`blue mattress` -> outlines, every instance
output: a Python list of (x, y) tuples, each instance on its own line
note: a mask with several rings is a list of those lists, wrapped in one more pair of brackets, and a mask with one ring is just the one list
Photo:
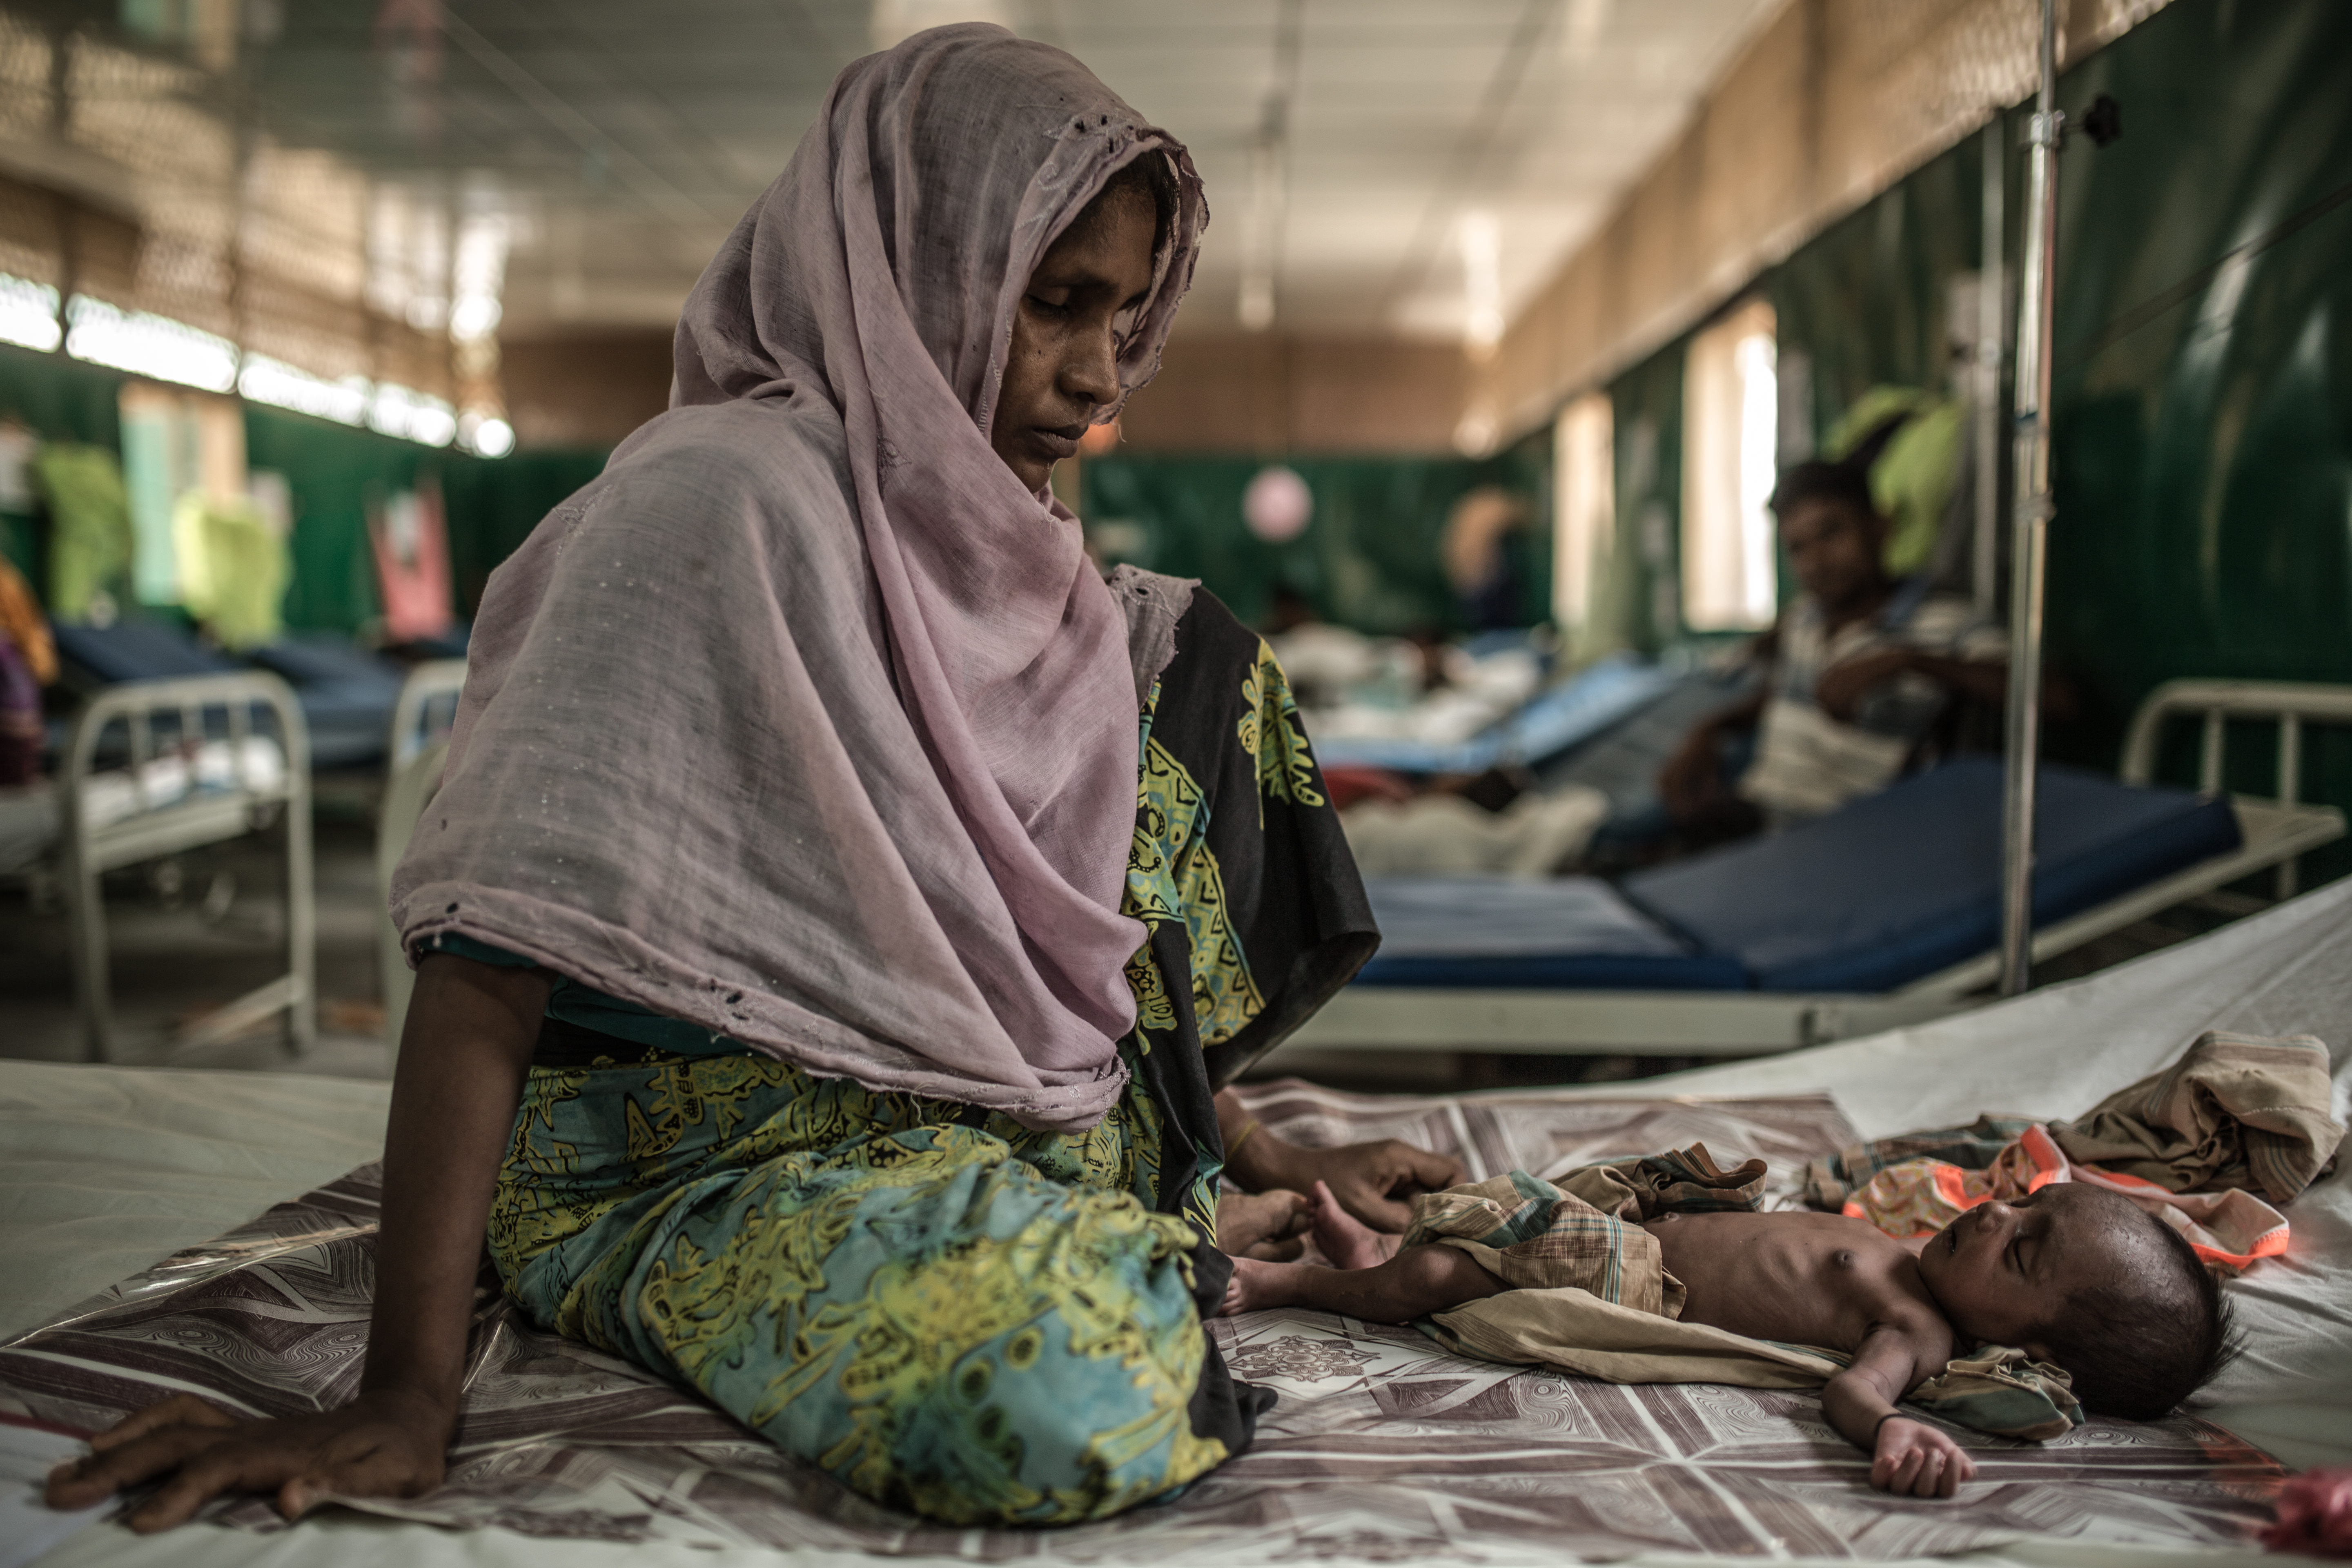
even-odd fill
[[(339, 639), (286, 639), (254, 651), (252, 662), (284, 678), (294, 689), (304, 713), (314, 766), (333, 767), (369, 763), (382, 759), (403, 679), (400, 668)], [(100, 684), (233, 672), (245, 667), (199, 645), (180, 629), (157, 622), (125, 619), (104, 628), (60, 624), (54, 629), (61, 657)]]
[(1736, 960), (1705, 954), (1631, 905), (1608, 883), (1590, 877), (1531, 882), (1492, 878), (1377, 879), (1366, 884), (1383, 939), (1380, 951), (1357, 976), (1357, 984), (1409, 986), (1675, 989), (1735, 989), (1746, 986), (1746, 972)]
[(235, 671), (239, 667), (226, 658), (199, 646), (184, 632), (159, 623), (126, 619), (104, 627), (60, 623), (52, 628), (60, 657), (101, 684), (113, 685), (133, 680), (182, 678)]
[[(1628, 900), (1704, 950), (1737, 957), (1762, 990), (1873, 992), (1891, 989), (1991, 950), (1997, 945), (2003, 768), (1995, 757), (1961, 757), (1804, 826), (1626, 879)], [(2183, 790), (2131, 787), (2080, 770), (2045, 764), (2039, 774), (2033, 915), (2037, 926), (2061, 921), (2242, 844), (2235, 815), (2225, 799), (2204, 800)]]
[[(1619, 889), (1588, 878), (1523, 883), (1475, 879), (1379, 881), (1369, 886), (1385, 941), (1359, 984), (1476, 988), (1695, 989), (1875, 993), (1891, 990), (1992, 950), (1997, 943), (2002, 768), (1997, 758), (1960, 758), (1811, 824), (1628, 879)], [(2136, 788), (2070, 768), (2045, 765), (2041, 773), (2033, 909), (2037, 925), (2063, 920), (2241, 845), (2229, 803), (2168, 789)]]
[(1505, 762), (1533, 765), (1586, 741), (1651, 703), (1676, 684), (1676, 678), (1654, 666), (1622, 656), (1599, 662), (1567, 681), (1536, 695), (1517, 710), (1467, 742), (1447, 745), (1399, 739), (1342, 739), (1314, 742), (1318, 763), (1325, 767), (1373, 767), (1411, 773), (1477, 773)]
[(252, 651), (252, 662), (284, 678), (295, 689), (309, 727), (313, 766), (332, 768), (375, 763), (384, 755), (393, 714), (404, 677), (399, 668), (340, 638), (305, 637), (283, 639)]

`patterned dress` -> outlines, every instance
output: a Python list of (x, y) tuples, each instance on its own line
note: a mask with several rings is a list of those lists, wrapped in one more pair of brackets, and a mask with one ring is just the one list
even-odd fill
[[(1131, 1079), (1117, 1107), (1084, 1133), (1038, 1132), (988, 1110), (828, 1079), (561, 981), (552, 997), (491, 1213), (490, 1247), (508, 1289), (542, 1324), (690, 1385), (781, 1447), (876, 1501), (958, 1525), (1065, 1523), (1099, 1518), (1179, 1489), (1245, 1446), (1265, 1395), (1231, 1380), (1200, 1321), (1220, 1300), (1231, 1265), (1213, 1247), (1215, 1181), (1223, 1161), (1211, 1095), (1344, 984), (1378, 938), (1280, 669), (1263, 643), (1202, 592), (1177, 627), (1178, 652), (1143, 705), (1139, 809), (1124, 902), (1150, 935), (1129, 966), (1139, 1021), (1119, 1049)], [(451, 944), (472, 957), (520, 962), (471, 944)]]

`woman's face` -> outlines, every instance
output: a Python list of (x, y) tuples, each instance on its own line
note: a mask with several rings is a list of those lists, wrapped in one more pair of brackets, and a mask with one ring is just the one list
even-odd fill
[(1040, 261), (1018, 306), (990, 437), (993, 449), (1033, 493), (1045, 488), (1055, 461), (1072, 456), (1094, 416), (1118, 398), (1117, 356), (1123, 331), (1146, 302), (1150, 289), (1157, 217), (1151, 200), (1121, 192), (1067, 229)]

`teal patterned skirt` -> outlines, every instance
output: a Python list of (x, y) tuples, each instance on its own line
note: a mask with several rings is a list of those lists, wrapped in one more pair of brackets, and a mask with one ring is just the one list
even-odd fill
[[(1269, 1394), (1234, 1384), (1202, 1321), (1220, 1303), (1232, 1265), (1213, 1246), (1214, 1188), (1223, 1161), (1213, 1089), (1286, 1036), (1347, 981), (1378, 942), (1370, 913), (1280, 669), (1262, 639), (1198, 591), (1140, 717), (1137, 821), (1122, 909), (1150, 933), (1129, 967), (1138, 1022), (1120, 1051), (1130, 1079), (1115, 1109), (1083, 1134), (1040, 1133), (969, 1106), (874, 1090), (759, 1056), (562, 978), (551, 996), (492, 1214), (491, 1247), (509, 1290), (543, 1327), (604, 1349), (696, 1390), (776, 1444), (877, 1501), (955, 1525), (1051, 1524), (1097, 1519), (1174, 1492), (1243, 1448)], [(428, 944), (481, 963), (530, 963), (499, 949), (498, 932), (450, 931)]]
[[(1041, 1133), (971, 1108), (823, 1079), (764, 1056), (708, 1055), (532, 1068), (491, 1214), (491, 1250), (509, 1290), (544, 1328), (587, 1342), (690, 1386), (779, 1446), (876, 1501), (953, 1524), (1053, 1524), (1096, 1519), (1174, 1491), (1244, 1444), (1255, 1403), (1231, 1382), (1202, 1329), (1228, 1268), (1190, 1221), (1158, 1210), (1162, 1118), (1138, 1072), (1117, 1108), (1086, 1133)], [(1176, 1206), (1204, 1212), (1206, 1192)]]

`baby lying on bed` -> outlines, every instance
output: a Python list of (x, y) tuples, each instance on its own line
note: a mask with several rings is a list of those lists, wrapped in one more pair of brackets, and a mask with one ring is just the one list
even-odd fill
[[(1402, 1239), (1368, 1231), (1318, 1186), (1314, 1236), (1333, 1268), (1235, 1258), (1226, 1312), (1298, 1305), (1389, 1323), (1424, 1319), (1518, 1289), (1547, 1293), (1559, 1313), (1596, 1309), (1622, 1321), (1626, 1308), (1788, 1348), (1819, 1346), (1852, 1358), (1822, 1388), (1823, 1411), (1839, 1433), (1873, 1455), (1872, 1486), (1921, 1497), (1951, 1497), (1974, 1464), (1939, 1428), (1899, 1415), (1895, 1405), (1976, 1346), (2013, 1347), (2071, 1375), (2073, 1399), (2056, 1378), (2058, 1399), (2130, 1419), (2158, 1417), (2211, 1376), (2229, 1353), (2230, 1330), (2220, 1289), (2183, 1237), (2117, 1194), (2087, 1185), (2053, 1184), (2014, 1204), (1985, 1202), (1927, 1239), (1895, 1240), (1864, 1220), (1812, 1212), (1760, 1213), (1761, 1162), (1725, 1173), (1696, 1146), (1682, 1152), (1571, 1172), (1558, 1186), (1519, 1173), (1419, 1199), (1414, 1226)], [(1601, 1373), (1627, 1381), (1743, 1381), (1678, 1372), (1670, 1352)], [(1488, 1334), (1483, 1349), (1504, 1359), (1549, 1360), (1538, 1351), (1520, 1356)]]

